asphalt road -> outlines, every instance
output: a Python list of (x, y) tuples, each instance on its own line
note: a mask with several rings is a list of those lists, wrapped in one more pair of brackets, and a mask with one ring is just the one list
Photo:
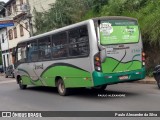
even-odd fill
[[(156, 84), (147, 84), (129, 83), (125, 83), (113, 85), (108, 86), (105, 92), (101, 92), (95, 91), (88, 89), (78, 89), (73, 92), (72, 95), (64, 97), (58, 95), (57, 90), (53, 88), (35, 87), (30, 86), (25, 90), (20, 90), (18, 86), (13, 78), (7, 78), (7, 79), (2, 76), (0, 76), (0, 111), (160, 111), (160, 103), (159, 105), (160, 97), (160, 91), (157, 86)], [(93, 119), (97, 119), (99, 118), (95, 118)], [(60, 119), (62, 118), (57, 118)]]

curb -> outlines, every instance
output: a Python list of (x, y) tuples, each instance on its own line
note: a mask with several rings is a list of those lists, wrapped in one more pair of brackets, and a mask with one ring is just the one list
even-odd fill
[(156, 80), (152, 77), (146, 77), (145, 79), (137, 81), (135, 81), (135, 83), (148, 84), (157, 84)]
[(157, 84), (157, 82), (155, 81), (148, 81), (143, 80), (139, 81), (135, 81), (134, 83), (147, 84)]

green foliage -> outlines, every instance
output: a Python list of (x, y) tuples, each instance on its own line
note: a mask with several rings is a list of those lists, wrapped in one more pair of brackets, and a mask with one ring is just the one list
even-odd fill
[(146, 42), (152, 44), (160, 44), (159, 38), (160, 30), (160, 20), (158, 19), (160, 16), (160, 1), (158, 0), (57, 0), (56, 2), (51, 8), (48, 12), (37, 12), (35, 9), (35, 27), (37, 32), (36, 34), (44, 33), (45, 32), (71, 24), (87, 19), (95, 17), (104, 16), (127, 16), (137, 18), (139, 21), (141, 31), (144, 42)]
[(41, 13), (36, 11), (36, 8), (34, 11), (35, 21), (35, 27), (37, 31), (36, 35), (37, 34), (38, 34), (49, 31), (53, 29), (59, 28), (67, 25), (75, 23), (81, 21), (86, 12), (90, 9), (91, 5), (93, 4), (91, 0), (57, 0), (55, 4), (53, 5), (52, 5), (51, 9), (47, 12), (41, 12)]
[[(98, 14), (94, 9), (96, 8), (91, 9), (89, 12), (88, 11), (84, 17), (84, 19), (88, 19), (93, 17), (104, 16), (125, 16), (137, 18), (139, 22), (141, 31), (142, 33), (142, 37), (144, 41), (144, 42), (156, 45), (159, 44), (160, 44), (159, 36), (160, 32), (160, 19), (159, 21), (160, 13), (160, 1), (158, 0), (107, 0), (107, 2), (99, 7), (98, 10)], [(98, 3), (97, 5), (99, 5)]]
[(149, 77), (153, 77), (153, 69), (147, 69), (146, 71), (146, 75)]

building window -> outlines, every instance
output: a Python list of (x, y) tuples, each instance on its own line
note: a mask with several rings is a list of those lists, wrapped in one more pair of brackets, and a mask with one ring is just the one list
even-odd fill
[(23, 0), (20, 0), (20, 5), (24, 4), (23, 3)]
[(15, 26), (14, 31), (14, 38), (17, 38), (17, 28)]
[(25, 27), (28, 31), (28, 29), (29, 25), (28, 27), (28, 22), (25, 23)]
[(11, 28), (8, 32), (9, 40), (12, 40), (13, 38), (13, 32)]
[(16, 2), (14, 2), (13, 5), (13, 11), (16, 12), (17, 10)]
[(10, 6), (8, 6), (7, 10), (8, 8), (8, 15), (9, 17), (12, 13), (12, 7)]
[(4, 34), (2, 34), (2, 43), (4, 43)]
[(21, 24), (20, 27), (20, 36), (24, 36), (23, 26)]

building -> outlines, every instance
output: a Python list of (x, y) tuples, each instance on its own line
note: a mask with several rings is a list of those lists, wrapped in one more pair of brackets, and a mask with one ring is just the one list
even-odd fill
[(4, 6), (0, 13), (2, 15), (3, 13), (3, 17), (6, 18), (12, 18), (14, 21), (14, 26), (9, 27), (5, 28), (3, 28), (0, 32), (1, 37), (3, 34), (4, 41), (1, 45), (2, 49), (2, 59), (4, 67), (8, 67), (9, 64), (13, 64), (13, 59), (12, 52), (15, 48), (18, 42), (26, 38), (30, 37), (29, 23), (28, 22), (29, 20), (26, 15), (27, 15), (27, 13), (21, 10), (21, 6), (28, 2), (25, 0), (9, 0)]
[(50, 9), (51, 5), (52, 5), (57, 1), (55, 0), (28, 0), (31, 8), (31, 11), (30, 11), (32, 14), (32, 16), (35, 8), (37, 10), (35, 11), (41, 12), (48, 11), (46, 10)]
[(13, 48), (14, 50), (18, 42), (30, 37), (32, 35), (33, 27), (31, 23), (32, 22), (34, 21), (34, 9), (35, 9), (39, 12), (46, 11), (50, 8), (51, 4), (55, 3), (56, 0), (9, 0), (4, 6), (2, 10), (0, 12), (0, 16), (5, 18), (10, 17), (8, 18), (13, 18), (14, 22), (14, 26), (11, 26), (6, 28), (2, 28), (0, 29), (0, 33), (2, 52), (2, 59), (4, 67), (8, 67), (8, 65), (13, 64), (13, 59), (14, 61), (12, 54)]

